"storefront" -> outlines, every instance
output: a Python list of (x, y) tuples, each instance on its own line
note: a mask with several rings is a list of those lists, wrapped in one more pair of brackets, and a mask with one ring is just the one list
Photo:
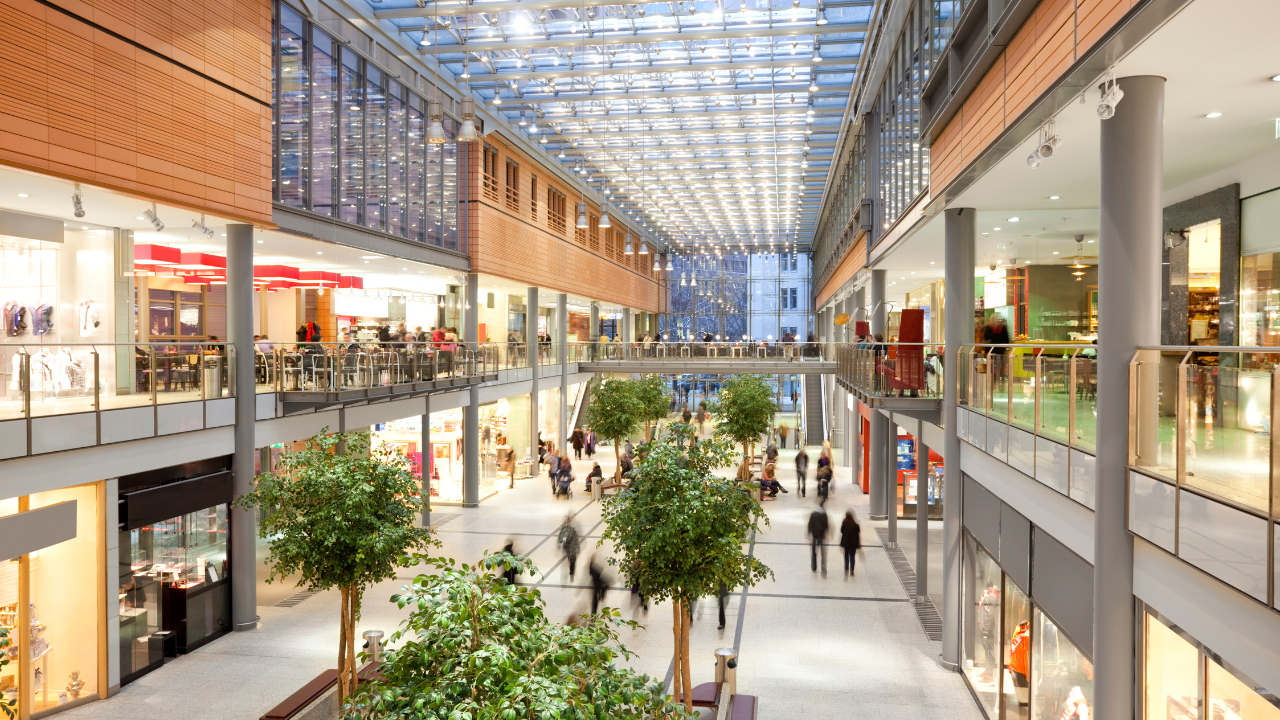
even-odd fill
[(0, 562), (0, 627), (6, 632), (9, 645), (5, 654), (10, 663), (0, 670), (0, 692), (5, 700), (15, 701), (19, 720), (48, 714), (100, 698), (107, 685), (106, 647), (100, 619), (106, 614), (105, 568), (102, 562), (105, 484), (100, 482), (0, 501), (0, 522), (9, 527), (4, 535), (26, 547), (5, 547), (6, 552), (23, 551)]
[(229, 503), (233, 496), (230, 457), (224, 457), (123, 477), (119, 481), (119, 644), (121, 685), (126, 684), (160, 667), (167, 658), (190, 652), (231, 631), (231, 581), (229, 563)]
[[(512, 486), (512, 480), (530, 476), (530, 450), (527, 443), (529, 415), (528, 395), (520, 395), (484, 404), (479, 407), (480, 455), (479, 499), (483, 500), (501, 490)], [(462, 408), (430, 413), (430, 446), (427, 466), (430, 479), (430, 496), (433, 503), (462, 504), (465, 475), (465, 446)], [(408, 457), (415, 472), (421, 476), (422, 460), (421, 415), (375, 425), (372, 430), (375, 439), (391, 445)]]
[(931, 520), (941, 520), (943, 515), (944, 464), (941, 456), (930, 448), (926, 482), (923, 486), (918, 482), (916, 438), (899, 428), (896, 464), (896, 505), (899, 519), (916, 519), (917, 507), (923, 489), (923, 499), (927, 506), (927, 517)]
[(1142, 615), (1142, 631), (1143, 720), (1192, 720), (1200, 717), (1209, 720), (1277, 720), (1280, 716), (1280, 698), (1235, 670), (1218, 655), (1181, 629), (1166, 620), (1152, 608), (1146, 607)]
[(1042, 529), (1033, 524), (968, 476), (964, 476), (964, 525), (961, 585), (962, 673), (989, 720), (1060, 720), (1064, 718), (1093, 718), (1093, 669), (1091, 651), (1093, 644), (1092, 566)]

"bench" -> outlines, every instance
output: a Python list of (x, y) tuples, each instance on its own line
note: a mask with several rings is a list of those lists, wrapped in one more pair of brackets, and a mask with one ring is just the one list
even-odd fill
[[(297, 716), (331, 690), (337, 686), (338, 672), (335, 668), (323, 672), (262, 716), (260, 720), (287, 720)], [(357, 670), (357, 682), (359, 683), (381, 678), (381, 674), (373, 663), (368, 663)]]
[(619, 491), (624, 490), (629, 486), (625, 481), (620, 482), (618, 481), (607, 481), (599, 484), (599, 490), (601, 495), (603, 495), (609, 490)]

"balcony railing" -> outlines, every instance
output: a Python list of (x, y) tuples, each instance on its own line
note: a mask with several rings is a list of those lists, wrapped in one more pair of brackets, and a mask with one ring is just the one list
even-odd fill
[(259, 392), (291, 392), (310, 391), (339, 392), (353, 390), (365, 390), (446, 380), (479, 380), (497, 371), (501, 364), (499, 346), (488, 344), (470, 347), (464, 344), (398, 343), (361, 344), (357, 343), (306, 343), (271, 348), (268, 352), (260, 348), (255, 352), (255, 378)]
[(916, 398), (939, 399), (943, 393), (944, 366), (941, 345), (924, 343), (859, 343), (837, 345), (835, 352), (837, 363), (837, 378), (862, 395), (877, 398)]
[(800, 342), (791, 343), (742, 341), (738, 342), (713, 341), (709, 342), (636, 342), (602, 341), (598, 343), (576, 343), (579, 360), (596, 362), (624, 359), (624, 352), (628, 360), (657, 360), (686, 361), (690, 360), (731, 361), (767, 360), (790, 362), (835, 362), (839, 343)]
[(1036, 344), (997, 345), (979, 344), (961, 346), (954, 357), (959, 404), (956, 431), (960, 438), (1063, 495), (1091, 508), (1095, 507), (1096, 481), (1096, 345)]
[(1280, 349), (1202, 346), (1140, 348), (1130, 365), (1129, 527), (1131, 531), (1262, 601), (1275, 604), (1273, 568), (1276, 560), (1276, 521), (1280, 519), (1280, 449), (1275, 446), (1272, 424), (1280, 405)]

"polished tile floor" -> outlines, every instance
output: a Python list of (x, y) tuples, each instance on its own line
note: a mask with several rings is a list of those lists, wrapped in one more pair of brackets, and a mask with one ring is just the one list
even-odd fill
[[(694, 684), (713, 680), (715, 648), (734, 647), (739, 652), (738, 691), (759, 696), (759, 720), (802, 716), (816, 718), (975, 719), (983, 717), (959, 674), (942, 671), (935, 663), (941, 644), (928, 641), (866, 515), (867, 499), (851, 482), (848, 469), (838, 468), (835, 491), (826, 508), (835, 527), (848, 508), (860, 516), (864, 543), (853, 578), (843, 578), (836, 536), (828, 550), (829, 573), (812, 573), (805, 529), (809, 514), (817, 507), (813, 491), (804, 499), (795, 492), (793, 451), (783, 451), (779, 479), (791, 492), (765, 504), (770, 522), (749, 549), (773, 570), (774, 579), (730, 596), (725, 630), (717, 630), (717, 602), (710, 598), (697, 603), (691, 639)], [(116, 697), (69, 710), (65, 716), (139, 720), (257, 718), (324, 669), (336, 666), (338, 599), (336, 592), (321, 593), (289, 609), (271, 605), (292, 592), (275, 586), (260, 593), (261, 629), (226, 636), (124, 687)], [(445, 508), (433, 518), (445, 553), (469, 562), (512, 541), (516, 550), (531, 557), (542, 572), (520, 580), (539, 588), (551, 619), (565, 620), (590, 608), (585, 568), (594, 555), (602, 564), (611, 548), (597, 545), (602, 528), (599, 511), (578, 480), (572, 500), (552, 500), (545, 477), (520, 481), (475, 509)], [(622, 641), (637, 654), (629, 664), (652, 677), (670, 679), (672, 657), (671, 608), (654, 604), (646, 614), (610, 568), (614, 581), (604, 603), (643, 623), (643, 628), (625, 633)], [(393, 630), (404, 615), (387, 600), (412, 574), (407, 569), (402, 577), (367, 590), (359, 629)], [(559, 525), (570, 514), (587, 537), (576, 578), (570, 579), (554, 536)], [(599, 458), (607, 476), (612, 468), (612, 448), (606, 448)], [(584, 476), (591, 463), (575, 462), (576, 478)]]

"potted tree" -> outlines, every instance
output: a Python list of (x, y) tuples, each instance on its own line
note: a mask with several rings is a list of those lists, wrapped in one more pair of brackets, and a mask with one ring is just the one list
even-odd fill
[(670, 409), (670, 398), (666, 391), (666, 384), (659, 375), (648, 375), (637, 381), (631, 381), (636, 395), (641, 404), (641, 418), (643, 422), (646, 442), (653, 439), (652, 428), (659, 422), (668, 416)]
[(749, 477), (749, 467), (755, 443), (768, 432), (778, 407), (774, 399), (774, 391), (762, 375), (739, 375), (730, 378), (722, 386), (719, 403), (712, 408), (717, 420), (716, 433), (721, 436), (741, 445), (743, 454), (742, 466), (739, 477)]
[(617, 626), (637, 627), (635, 622), (620, 621), (617, 610), (606, 609), (574, 627), (548, 621), (539, 592), (507, 583), (494, 571), (512, 567), (525, 574), (538, 572), (527, 560), (502, 552), (473, 565), (456, 566), (449, 558), (419, 558), (431, 567), (429, 574), (420, 574), (392, 601), (410, 613), (393, 635), (379, 666), (381, 678), (362, 686), (348, 711), (347, 718), (492, 718), (502, 720), (522, 718), (607, 718), (621, 720), (682, 720), (693, 717), (663, 693), (663, 683), (614, 664), (616, 659), (632, 656), (618, 641)]
[(369, 432), (327, 434), (323, 432), (310, 439), (304, 448), (282, 454), (275, 471), (257, 476), (254, 490), (235, 501), (236, 507), (265, 509), (267, 514), (259, 530), (259, 537), (270, 540), (267, 564), (271, 566), (270, 582), (299, 574), (299, 586), (312, 591), (338, 589), (341, 593), (338, 663), (339, 706), (356, 690), (355, 626), (359, 618), (362, 591), (371, 584), (394, 578), (403, 558), (430, 545), (429, 530), (418, 527), (417, 518), (424, 508), (418, 477), (411, 472), (408, 459), (385, 445), (372, 446)]
[(642, 401), (638, 398), (632, 381), (616, 378), (609, 378), (604, 380), (593, 390), (588, 411), (588, 419), (591, 429), (599, 435), (611, 439), (615, 448), (615, 482), (621, 479), (621, 447), (623, 440), (635, 434), (641, 427), (644, 408)]
[(773, 573), (758, 559), (743, 552), (743, 545), (767, 518), (761, 508), (737, 483), (713, 474), (715, 469), (732, 466), (732, 446), (722, 438), (698, 443), (687, 450), (680, 447), (684, 435), (693, 431), (682, 424), (674, 426), (672, 435), (652, 443), (628, 490), (610, 499), (601, 510), (606, 527), (601, 542), (612, 541), (616, 555), (608, 561), (621, 569), (629, 584), (638, 584), (642, 596), (657, 601), (672, 600), (675, 670), (673, 692), (690, 711), (692, 707), (692, 682), (689, 655), (690, 610), (695, 599), (716, 594), (722, 585), (730, 588), (757, 583)]

